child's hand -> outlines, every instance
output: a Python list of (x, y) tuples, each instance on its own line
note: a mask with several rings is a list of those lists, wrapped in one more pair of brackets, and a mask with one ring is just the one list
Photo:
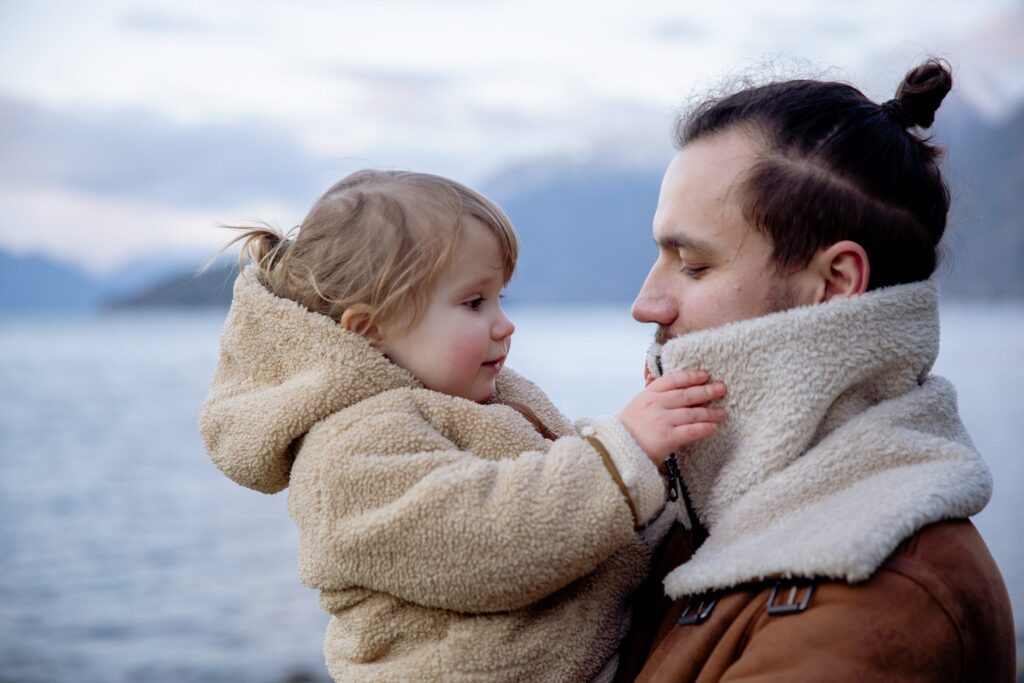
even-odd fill
[(710, 377), (706, 371), (682, 371), (670, 373), (649, 383), (647, 387), (627, 404), (618, 416), (633, 437), (659, 469), (663, 469), (666, 458), (680, 446), (716, 432), (718, 422), (724, 421), (726, 414), (723, 408), (709, 408), (703, 405), (725, 395), (727, 387), (721, 382), (708, 383)]

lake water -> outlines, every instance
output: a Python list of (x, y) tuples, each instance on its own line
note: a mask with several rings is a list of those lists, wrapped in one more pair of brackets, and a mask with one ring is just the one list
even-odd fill
[[(325, 679), (321, 648), (327, 616), (318, 609), (316, 592), (301, 587), (296, 577), (296, 533), (287, 514), (285, 495), (267, 496), (236, 487), (209, 463), (196, 432), (196, 416), (215, 365), (222, 313), (179, 313), (0, 319), (0, 682), (81, 683), (243, 681), (252, 683)], [(994, 472), (996, 487), (991, 505), (975, 519), (1003, 571), (1013, 599), (1020, 634), (1024, 612), (1024, 553), (1020, 501), (1024, 491), (1024, 395), (1024, 306), (969, 306), (944, 307), (942, 353), (936, 370), (958, 385), (963, 418)], [(632, 322), (624, 308), (603, 310), (513, 310), (518, 329), (509, 365), (535, 379), (571, 417), (614, 412), (638, 389), (650, 329)]]

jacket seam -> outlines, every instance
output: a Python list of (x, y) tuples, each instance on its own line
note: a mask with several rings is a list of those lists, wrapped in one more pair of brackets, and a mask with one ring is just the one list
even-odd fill
[[(753, 632), (762, 628), (764, 623), (769, 619), (766, 608), (765, 610), (758, 610), (754, 619), (749, 620), (741, 638), (742, 647), (741, 651), (745, 651), (751, 641)], [(754, 591), (744, 608), (744, 610), (748, 608), (757, 601), (759, 597), (765, 594), (769, 589), (765, 586), (759, 586), (755, 593)], [(765, 596), (765, 605), (767, 605), (767, 596)]]
[(944, 601), (931, 590), (921, 575), (928, 575), (928, 578), (937, 582), (945, 589), (952, 593), (954, 592), (947, 582), (928, 567), (915, 562), (907, 558), (897, 557), (891, 559), (881, 570), (900, 576), (919, 587), (941, 610), (946, 617), (956, 635), (960, 650), (958, 680), (964, 680), (965, 653), (966, 649), (962, 631), (957, 621)]

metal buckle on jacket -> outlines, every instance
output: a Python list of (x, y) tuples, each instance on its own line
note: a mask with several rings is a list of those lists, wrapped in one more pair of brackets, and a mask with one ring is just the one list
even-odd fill
[(718, 601), (719, 596), (716, 593), (692, 599), (680, 616), (677, 621), (677, 625), (685, 626), (701, 624), (709, 618)]
[[(814, 581), (805, 579), (795, 579), (791, 580), (781, 580), (776, 582), (769, 597), (767, 605), (767, 612), (769, 616), (775, 616), (799, 613), (805, 611), (809, 606), (815, 587)], [(781, 592), (788, 589), (788, 595), (783, 602), (776, 602)], [(800, 589), (804, 589), (803, 599), (798, 601)]]

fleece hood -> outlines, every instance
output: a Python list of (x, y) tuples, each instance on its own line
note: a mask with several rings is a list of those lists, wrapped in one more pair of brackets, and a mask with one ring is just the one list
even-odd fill
[(203, 441), (215, 464), (236, 483), (261, 492), (274, 493), (287, 488), (296, 442), (323, 418), (371, 396), (396, 388), (422, 386), (413, 375), (392, 363), (361, 336), (345, 330), (330, 317), (315, 313), (295, 302), (270, 293), (259, 280), (256, 268), (249, 266), (239, 275), (234, 286), (233, 301), (222, 332), (219, 364), (200, 415), (199, 426)]

